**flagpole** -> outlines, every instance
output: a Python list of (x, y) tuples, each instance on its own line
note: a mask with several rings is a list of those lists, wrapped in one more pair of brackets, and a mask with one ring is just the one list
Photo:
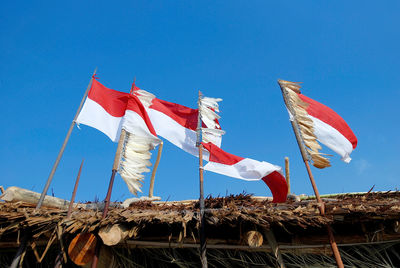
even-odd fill
[[(104, 203), (104, 208), (101, 220), (105, 219), (108, 213), (113, 185), (115, 177), (116, 174), (118, 170), (121, 157), (121, 154), (123, 147), (126, 135), (126, 131), (122, 128), (118, 144), (117, 149), (114, 160), (112, 170), (112, 172), (106, 197)], [(96, 268), (97, 266), (100, 250), (102, 242), (99, 240), (96, 245), (95, 254), (93, 258), (92, 264), (91, 266), (92, 268)]]
[(152, 171), (150, 183), (149, 192), (149, 198), (151, 198), (153, 197), (154, 187), (155, 177), (156, 173), (160, 160), (162, 152), (163, 146), (163, 142), (161, 141), (160, 145), (159, 143), (157, 158), (154, 166)]
[[(304, 147), (303, 142), (302, 136), (299, 130), (299, 126), (296, 118), (296, 114), (288, 99), (287, 93), (285, 88), (281, 84), (279, 79), (278, 83), (281, 89), (282, 95), (287, 108), (290, 112), (293, 117), (293, 120), (290, 120), (296, 139), (298, 145), (304, 162), (306, 167), (307, 172), (315, 194), (317, 200), (320, 213), (323, 217), (325, 214), (325, 205), (321, 198), (310, 167), (309, 162), (309, 156)], [(342, 268), (344, 267), (334, 236), (331, 228), (329, 224), (326, 224), (330, 243), (338, 268)]]
[(94, 77), (97, 71), (97, 67), (96, 67), (85, 92), (80, 103), (73, 120), (68, 131), (61, 148), (56, 159), (55, 163), (54, 163), (51, 171), (44, 188), (41, 194), (40, 198), (36, 207), (36, 210), (40, 209), (41, 206), (46, 195), (48, 190), (59, 163), (62, 157), (63, 153), (71, 135), (73, 128), (76, 124), (76, 120), (81, 110), (85, 100), (91, 87), (93, 80)]
[(200, 193), (199, 203), (200, 209), (200, 255), (202, 266), (202, 268), (207, 268), (208, 266), (207, 262), (206, 249), (205, 227), (204, 206), (205, 208), (204, 199), (204, 191), (203, 178), (204, 180), (203, 173), (204, 169), (203, 168), (203, 145), (201, 144), (202, 140), (202, 121), (200, 109), (202, 94), (199, 90), (198, 107), (198, 117), (197, 136), (197, 140), (196, 145), (199, 150), (199, 171)]

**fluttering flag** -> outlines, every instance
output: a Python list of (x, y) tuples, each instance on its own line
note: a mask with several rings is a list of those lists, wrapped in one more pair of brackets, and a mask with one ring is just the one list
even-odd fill
[(86, 101), (77, 119), (77, 124), (84, 124), (96, 128), (108, 136), (113, 142), (118, 142), (122, 128), (127, 132), (124, 142), (121, 159), (118, 171), (123, 179), (126, 183), (130, 192), (136, 195), (140, 190), (141, 184), (144, 178), (143, 172), (149, 172), (148, 166), (150, 166), (151, 150), (161, 142), (156, 133), (144, 106), (137, 96), (127, 93), (117, 91), (107, 88), (94, 79)]
[(209, 153), (208, 163), (204, 167), (205, 170), (232, 177), (248, 181), (257, 181), (261, 180), (265, 182), (270, 189), (273, 195), (273, 202), (278, 203), (285, 202), (288, 191), (288, 187), (285, 179), (282, 173), (282, 168), (264, 161), (259, 161), (248, 158), (241, 157), (228, 153), (211, 143), (202, 143), (204, 147)]
[[(166, 139), (176, 146), (189, 153), (195, 156), (198, 156), (198, 150), (196, 146), (196, 134), (198, 118), (198, 109), (194, 109), (178, 104), (162, 100), (157, 98), (152, 94), (144, 90), (138, 89), (134, 92), (146, 108), (147, 112), (157, 134)], [(218, 110), (218, 105), (216, 99), (206, 98), (200, 109), (204, 112), (203, 131), (204, 139), (220, 147), (221, 143), (221, 137), (224, 132), (222, 131), (218, 121), (218, 116), (213, 110)]]
[(330, 108), (300, 93), (300, 87), (299, 83), (292, 82), (281, 80), (277, 80), (287, 97), (290, 107), (287, 107), (289, 112), (290, 120), (297, 120), (300, 130), (301, 135), (307, 150), (315, 167), (320, 168), (330, 167), (330, 163), (329, 159), (319, 152), (322, 148), (317, 140), (341, 156), (342, 161), (349, 163), (351, 159), (350, 155), (357, 145), (357, 139), (353, 132), (343, 118)]
[(77, 118), (76, 123), (79, 124), (84, 124), (97, 129), (106, 135), (114, 142), (118, 142), (122, 126), (122, 122), (126, 109), (129, 97), (128, 93), (121, 92), (107, 88), (95, 79), (93, 79), (92, 85), (84, 104)]

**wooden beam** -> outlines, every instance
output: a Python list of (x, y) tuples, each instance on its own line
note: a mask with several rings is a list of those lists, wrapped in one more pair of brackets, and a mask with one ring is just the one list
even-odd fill
[[(20, 201), (31, 204), (37, 204), (40, 198), (40, 194), (35, 192), (14, 186), (10, 186), (12, 187), (8, 187), (0, 197), (3, 200), (9, 202), (18, 202)], [(55, 197), (50, 196), (46, 196), (43, 202), (42, 206), (49, 207), (64, 209), (68, 208), (70, 201), (66, 200)]]

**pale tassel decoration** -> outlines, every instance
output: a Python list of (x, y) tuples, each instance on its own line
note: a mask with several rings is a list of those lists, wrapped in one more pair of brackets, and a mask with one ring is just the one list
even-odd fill
[(139, 99), (142, 103), (145, 108), (149, 108), (149, 107), (152, 103), (152, 101), (155, 97), (155, 95), (144, 90), (141, 89), (134, 92), (134, 93)]
[(225, 134), (225, 131), (221, 130), (220, 125), (216, 122), (221, 117), (216, 113), (219, 112), (219, 106), (218, 102), (222, 101), (222, 99), (218, 98), (203, 97), (200, 101), (199, 111), (201, 114), (202, 121), (208, 128), (202, 128), (203, 141), (206, 143), (211, 142), (216, 145), (220, 147), (221, 136)]
[(147, 167), (151, 166), (150, 157), (151, 159), (151, 154), (150, 150), (154, 149), (152, 143), (153, 139), (142, 137), (137, 136), (133, 134), (127, 133), (125, 140), (121, 159), (119, 168), (119, 172), (121, 176), (127, 185), (129, 190), (132, 194), (137, 195), (137, 192), (142, 192), (141, 188), (144, 178), (143, 172), (148, 172), (151, 170)]
[(302, 101), (298, 95), (300, 92), (300, 85), (297, 83), (285, 81), (279, 81), (284, 87), (288, 95), (290, 104), (294, 111), (294, 116), (296, 119), (299, 126), (302, 138), (305, 145), (306, 149), (310, 156), (314, 166), (321, 169), (330, 166), (330, 160), (322, 155), (327, 155), (319, 152), (322, 148), (320, 144), (318, 143), (317, 138), (314, 133), (314, 124), (312, 120), (308, 115), (307, 110), (308, 104)]

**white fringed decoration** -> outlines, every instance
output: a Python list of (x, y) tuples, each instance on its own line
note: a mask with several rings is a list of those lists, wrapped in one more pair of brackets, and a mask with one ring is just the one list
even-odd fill
[[(141, 187), (144, 180), (144, 172), (148, 172), (150, 171), (149, 167), (152, 165), (150, 161), (151, 155), (150, 150), (154, 149), (154, 139), (143, 137), (127, 132), (119, 168), (119, 173), (127, 185), (129, 190), (132, 194), (137, 195), (137, 192), (142, 192)], [(155, 97), (154, 95), (144, 90), (136, 90), (134, 93), (139, 99), (145, 108), (147, 108), (151, 105), (152, 101)]]
[(208, 128), (202, 128), (202, 138), (205, 143), (211, 142), (219, 147), (221, 142), (221, 137), (226, 133), (221, 128), (217, 121), (221, 117), (216, 113), (219, 112), (219, 106), (218, 102), (222, 101), (222, 99), (218, 98), (202, 97), (200, 101), (200, 105), (199, 110), (203, 122)]
[(145, 108), (149, 108), (149, 107), (152, 103), (152, 101), (155, 97), (156, 96), (144, 90), (141, 89), (134, 92), (134, 93), (139, 99), (142, 103)]
[(142, 183), (144, 179), (144, 172), (149, 172), (150, 170), (148, 167), (152, 165), (149, 159), (151, 158), (151, 154), (150, 150), (154, 149), (153, 144), (152, 146), (153, 139), (142, 137), (137, 136), (133, 134), (127, 132), (119, 168), (119, 172), (121, 176), (127, 185), (129, 190), (132, 194), (137, 195), (137, 191), (142, 192), (141, 189)]

